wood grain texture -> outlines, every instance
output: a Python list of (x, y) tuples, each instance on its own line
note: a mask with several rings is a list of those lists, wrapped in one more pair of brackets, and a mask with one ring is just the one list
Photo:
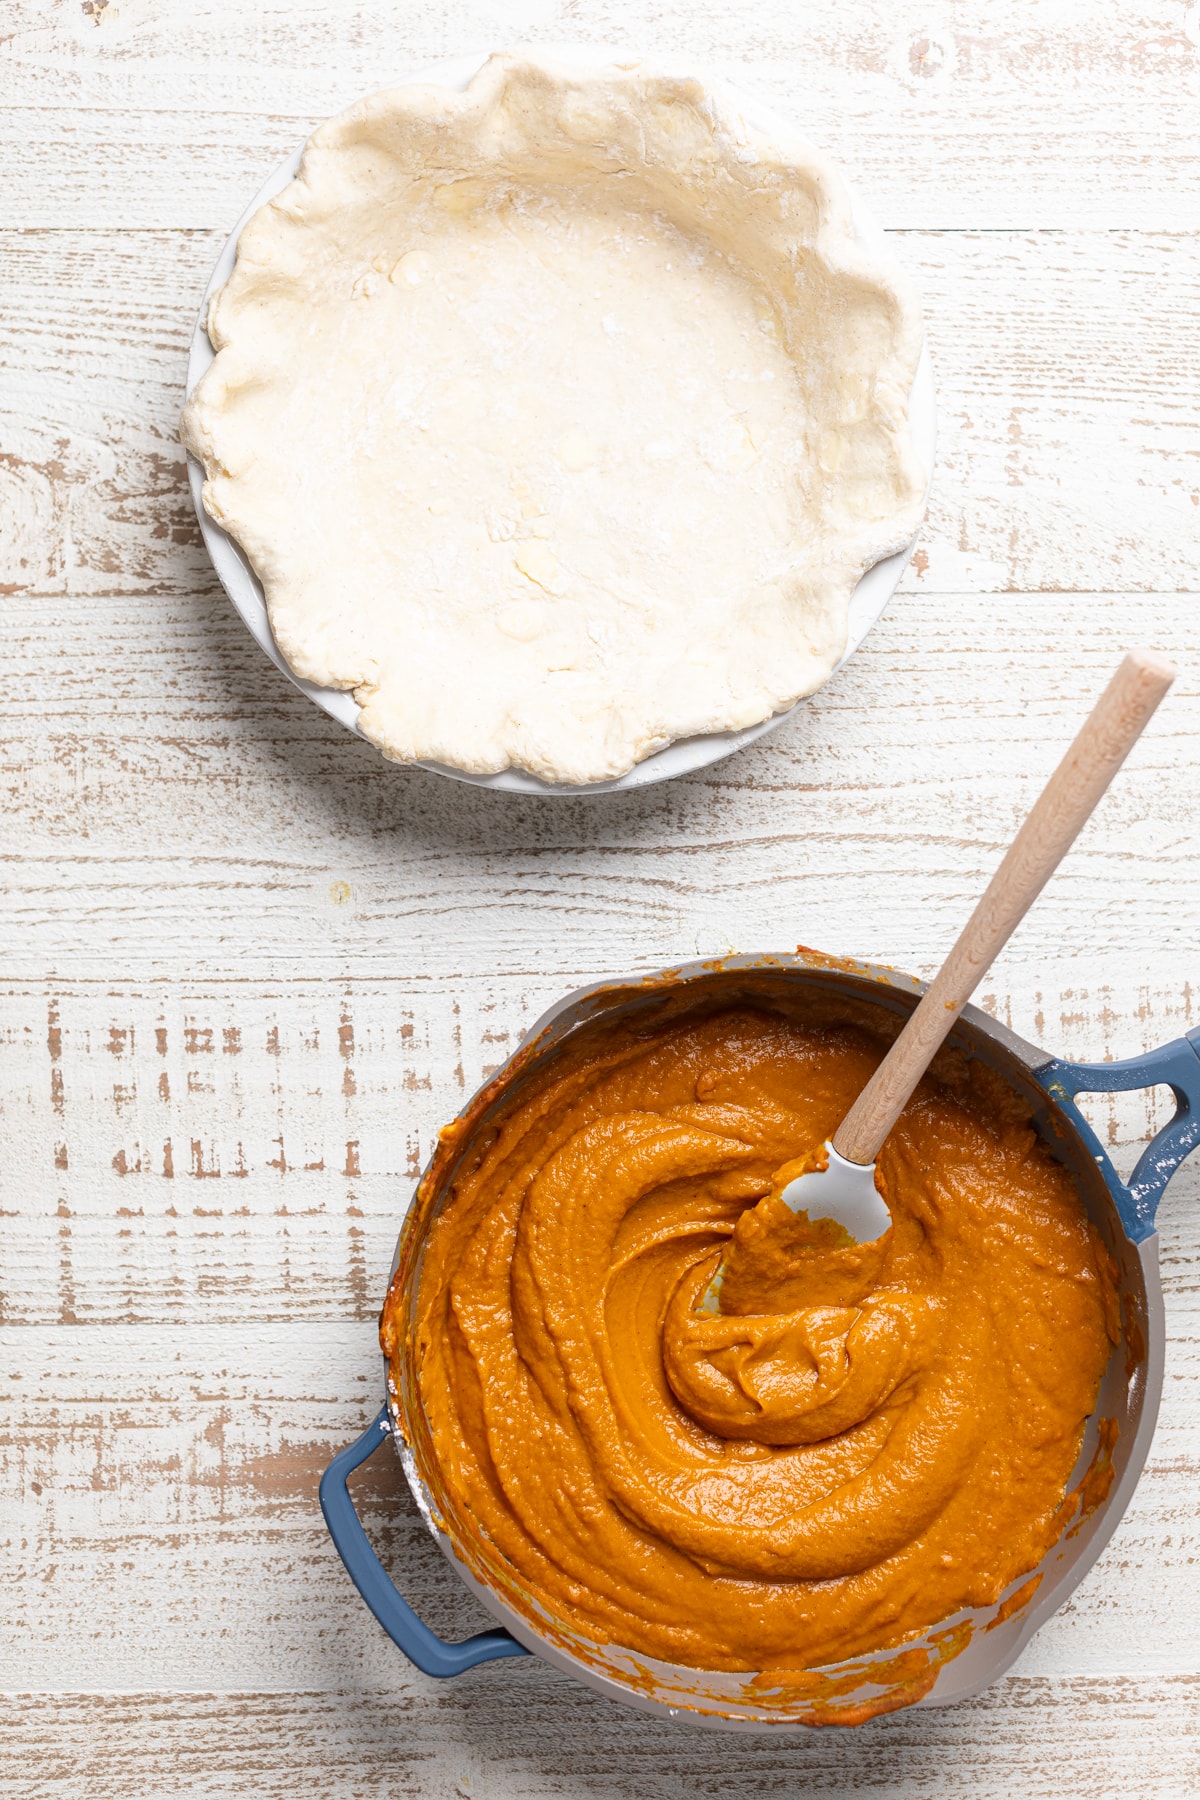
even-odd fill
[[(809, 943), (931, 974), (1124, 647), (1149, 642), (1180, 663), (1181, 679), (1086, 832), (985, 983), (981, 1002), (1029, 1039), (1077, 1059), (1129, 1054), (1197, 1025), (1200, 528), (1200, 6), (1181, 0), (952, 0), (891, 3), (579, 0), (9, 0), (0, 19), (0, 969), (0, 1688), (0, 1789), (14, 1800), (396, 1794), (609, 1800), (755, 1793), (1191, 1800), (1200, 1778), (1200, 1158), (1176, 1177), (1159, 1214), (1169, 1337), (1163, 1414), (1146, 1475), (1108, 1553), (1007, 1679), (976, 1701), (793, 1744), (712, 1736), (631, 1715), (531, 1661), (437, 1685), (412, 1671), (363, 1610), (324, 1534), (314, 1496), (321, 1467), (375, 1410), (381, 1378), (373, 1328), (402, 1210), (436, 1130), (549, 1003), (577, 982), (702, 954)], [(862, 651), (792, 722), (725, 765), (645, 793), (554, 803), (492, 795), (390, 765), (321, 715), (261, 657), (212, 579), (190, 510), (175, 431), (192, 322), (217, 250), (252, 191), (319, 118), (426, 61), (522, 37), (620, 42), (713, 59), (792, 111), (855, 178), (922, 292), (941, 408), (935, 501), (905, 587)], [(408, 1501), (393, 1457), (355, 1478), (372, 1538), (425, 1616), (452, 1635), (480, 1622)], [(1085, 1101), (1123, 1171), (1169, 1107), (1157, 1091)]]
[(1200, 105), (1200, 28), (1189, 0), (1139, 0), (1116, 9), (1102, 0), (1043, 0), (1036, 8), (994, 0), (933, 0), (897, 7), (886, 0), (811, 0), (803, 7), (767, 0), (748, 10), (742, 0), (659, 0), (636, 6), (622, 0), (413, 0), (398, 8), (388, 0), (257, 0), (253, 8), (207, 0), (9, 0), (0, 32), (0, 215), (15, 225), (228, 227), (269, 171), (318, 121), (364, 93), (407, 77), (430, 59), (505, 48), (517, 40), (588, 41), (713, 61), (791, 111), (817, 143), (844, 162), (888, 225), (904, 226), (1193, 228), (1200, 189), (1200, 161), (1193, 124)]
[(164, 1695), (153, 1693), (14, 1698), (0, 1703), (5, 1729), (0, 1761), (11, 1800), (58, 1800), (68, 1792), (100, 1800), (175, 1800), (181, 1793), (213, 1800), (290, 1800), (297, 1790), (369, 1800), (380, 1794), (471, 1800), (502, 1794), (517, 1800), (686, 1800), (812, 1794), (831, 1800), (876, 1794), (890, 1799), (1063, 1800), (1067, 1795), (1097, 1800), (1191, 1800), (1200, 1751), (1200, 1688), (1195, 1677), (1074, 1678), (1060, 1681), (1012, 1676), (978, 1699), (948, 1711), (892, 1715), (854, 1733), (823, 1732), (786, 1746), (760, 1737), (716, 1739), (691, 1728), (647, 1721), (609, 1705), (544, 1669), (525, 1663), (477, 1673), (414, 1698), (384, 1687), (337, 1692)]
[[(904, 596), (844, 671), (772, 737), (707, 773), (637, 793), (554, 802), (488, 793), (388, 764), (313, 708), (267, 663), (211, 584), (187, 603), (27, 601), (7, 612), (30, 677), (14, 700), (7, 750), (8, 829), (21, 835), (2, 868), (15, 935), (5, 966), (9, 978), (209, 976), (264, 980), (529, 978), (540, 997), (575, 978), (661, 965), (709, 948), (773, 948), (803, 941), (932, 973), (1127, 641), (1150, 635), (1183, 669), (1175, 691), (996, 972), (1033, 1038), (1058, 1038), (1057, 995), (1108, 988), (1134, 999), (1144, 986), (1155, 1021), (1189, 1016), (1198, 795), (1184, 771), (1196, 755), (1200, 696), (1189, 648), (1193, 597), (1084, 596), (1070, 612), (1037, 596)], [(1095, 1029), (1087, 1053), (1103, 1054), (1111, 1033)]]

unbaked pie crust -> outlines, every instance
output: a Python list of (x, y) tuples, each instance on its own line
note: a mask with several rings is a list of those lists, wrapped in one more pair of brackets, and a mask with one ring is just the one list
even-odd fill
[(355, 693), (361, 731), (392, 759), (436, 761), (479, 774), (517, 766), (553, 783), (610, 780), (676, 738), (755, 725), (823, 684), (845, 647), (848, 600), (865, 567), (909, 543), (921, 518), (925, 477), (912, 447), (906, 407), (921, 343), (919, 315), (902, 276), (856, 241), (848, 197), (837, 173), (801, 140), (767, 141), (719, 86), (632, 65), (585, 73), (523, 55), (493, 57), (464, 91), (414, 84), (365, 99), (313, 135), (295, 180), (247, 223), (231, 278), (212, 300), (207, 329), (218, 355), (184, 409), (183, 441), (204, 462), (206, 510), (241, 544), (262, 584), (276, 642), (299, 677)]

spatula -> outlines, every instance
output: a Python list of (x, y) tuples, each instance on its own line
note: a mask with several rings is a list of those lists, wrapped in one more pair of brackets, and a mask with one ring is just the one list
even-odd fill
[(875, 1159), (918, 1083), (970, 997), (1075, 840), (1175, 678), (1175, 668), (1160, 654), (1142, 648), (1128, 653), (1038, 799), (946, 959), (907, 1024), (825, 1148), (828, 1163), (791, 1181), (780, 1197), (794, 1212), (805, 1212), (811, 1220), (832, 1219), (859, 1242), (871, 1242), (890, 1228), (890, 1214), (875, 1185)]

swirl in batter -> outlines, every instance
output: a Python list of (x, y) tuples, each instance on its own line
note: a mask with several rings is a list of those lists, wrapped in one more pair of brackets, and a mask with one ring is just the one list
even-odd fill
[[(428, 1239), (409, 1342), (394, 1289), (383, 1318), (386, 1353), (413, 1355), (446, 1505), (471, 1559), (536, 1620), (538, 1607), (590, 1637), (698, 1668), (741, 1670), (815, 1666), (898, 1643), (964, 1608), (989, 1604), (1038, 1561), (1064, 1528), (1064, 1495), (1115, 1334), (1116, 1303), (1108, 1259), (1066, 1172), (1048, 1155), (1008, 1087), (979, 1063), (947, 1053), (905, 1111), (879, 1159), (878, 1180), (894, 1223), (878, 1245), (850, 1246), (783, 1206), (777, 1195), (834, 1130), (886, 1047), (862, 1026), (814, 1025), (746, 1005), (651, 1027), (607, 1026), (520, 1086), (495, 1131), (466, 1157)], [(718, 1314), (698, 1306), (723, 1253), (728, 1255)]]

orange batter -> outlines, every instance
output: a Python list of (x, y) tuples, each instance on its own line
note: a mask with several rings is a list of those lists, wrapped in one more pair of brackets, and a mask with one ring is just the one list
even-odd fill
[[(1010, 1090), (980, 1064), (947, 1053), (910, 1103), (879, 1159), (878, 1179), (894, 1224), (879, 1246), (845, 1248), (783, 1207), (776, 1194), (835, 1129), (886, 1047), (861, 1025), (807, 1024), (749, 1004), (648, 1027), (603, 1026), (523, 1084), (498, 1127), (467, 1156), (428, 1239), (409, 1344), (396, 1288), (384, 1310), (384, 1351), (414, 1359), (446, 1507), (470, 1560), (536, 1621), (538, 1605), (583, 1634), (701, 1669), (808, 1668), (897, 1643), (966, 1607), (989, 1604), (1040, 1560), (1065, 1525), (1064, 1495), (1115, 1334), (1116, 1302), (1106, 1256), (1066, 1173), (1040, 1144)], [(729, 1252), (719, 1314), (695, 1310), (724, 1252)]]

